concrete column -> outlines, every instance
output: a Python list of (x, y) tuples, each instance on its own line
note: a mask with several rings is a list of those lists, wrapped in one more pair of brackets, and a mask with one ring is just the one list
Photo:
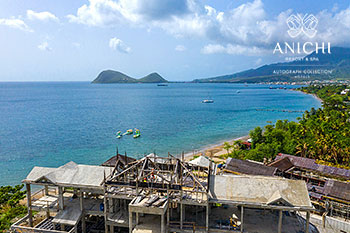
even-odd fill
[(85, 233), (86, 231), (86, 226), (85, 215), (84, 213), (81, 220), (82, 222), (82, 233)]
[(129, 233), (132, 233), (133, 229), (133, 225), (132, 220), (133, 222), (132, 213), (129, 208)]
[(26, 184), (26, 194), (27, 200), (28, 216), (29, 226), (32, 227), (33, 227), (32, 211), (31, 200), (31, 188), (30, 184)]
[(136, 213), (136, 225), (139, 224), (139, 213)]
[[(104, 210), (105, 226), (105, 233), (108, 233), (108, 230), (107, 217), (108, 219), (106, 207), (107, 205), (107, 198), (105, 194), (104, 197)], [(104, 185), (104, 192), (106, 195), (106, 188)]]
[(79, 192), (79, 197), (80, 205), (80, 209), (82, 213), (81, 223), (82, 225), (82, 232), (84, 233), (86, 232), (86, 228), (85, 215), (84, 206), (83, 193), (80, 189)]
[(206, 231), (209, 232), (209, 216), (210, 206), (208, 201), (206, 208)]
[(282, 225), (283, 211), (281, 210), (280, 209), (279, 214), (278, 229), (278, 233), (282, 233)]
[(244, 220), (244, 208), (245, 207), (241, 206), (241, 224), (240, 228), (241, 232), (243, 232)]
[(184, 204), (180, 203), (180, 229), (183, 229), (183, 205)]
[(165, 227), (164, 214), (162, 214), (161, 217), (161, 232), (164, 233), (165, 233)]
[(45, 193), (44, 191), (45, 195), (48, 195), (49, 194), (48, 189), (48, 185), (45, 185), (44, 188)]
[(306, 220), (305, 233), (309, 233), (309, 227), (310, 217), (310, 213), (308, 210), (306, 213)]
[(58, 195), (59, 195), (58, 199), (59, 205), (59, 209), (62, 210), (64, 209), (64, 204), (63, 191), (62, 187), (58, 187)]
[(169, 230), (170, 216), (170, 211), (169, 213), (170, 210), (168, 205), (167, 214), (167, 226)]

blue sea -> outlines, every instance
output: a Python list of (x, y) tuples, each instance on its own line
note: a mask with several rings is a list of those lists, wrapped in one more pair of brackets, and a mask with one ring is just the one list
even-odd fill
[[(45, 166), (56, 167), (71, 161), (78, 163), (99, 165), (116, 153), (116, 147), (122, 153), (138, 158), (152, 152), (162, 155), (172, 154), (177, 155), (183, 151), (189, 152), (233, 138), (246, 135), (256, 126), (262, 126), (280, 119), (294, 120), (298, 117), (302, 116), (302, 112), (283, 112), (282, 110), (302, 111), (320, 107), (320, 102), (310, 95), (290, 90), (270, 89), (268, 85), (171, 83), (167, 86), (158, 86), (154, 84), (114, 84), (102, 85), (85, 82), (62, 82), (36, 83), (0, 83), (0, 185), (18, 184), (34, 166)], [(125, 131), (131, 128), (140, 128), (142, 136), (136, 139), (128, 135), (116, 140), (116, 131)], [(202, 100), (210, 97), (215, 100), (214, 104), (202, 104)], [(257, 109), (274, 110), (279, 111), (257, 111)]]

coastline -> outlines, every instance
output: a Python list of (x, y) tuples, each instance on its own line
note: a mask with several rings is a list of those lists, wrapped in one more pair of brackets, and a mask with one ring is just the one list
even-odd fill
[[(315, 94), (311, 94), (313, 97), (322, 103), (323, 103), (323, 100), (320, 98)], [(308, 94), (310, 93), (305, 93)], [(303, 93), (304, 93), (304, 92), (303, 91)]]
[(189, 161), (193, 159), (196, 156), (204, 155), (210, 157), (215, 161), (220, 162), (223, 160), (219, 158), (222, 155), (227, 154), (227, 151), (223, 148), (225, 142), (232, 144), (236, 141), (240, 140), (245, 141), (249, 139), (249, 135), (244, 135), (246, 136), (243, 136), (227, 140), (222, 141), (213, 145), (209, 145), (204, 147), (204, 148), (197, 150), (196, 150), (193, 152), (188, 152), (184, 154), (184, 157), (185, 161)]
[[(201, 149), (190, 152), (185, 153), (184, 156), (185, 161), (189, 161), (194, 159), (195, 156), (206, 155), (204, 156), (212, 157), (212, 159), (216, 162), (221, 162), (224, 160), (219, 157), (222, 155), (227, 154), (227, 151), (222, 147), (224, 147), (224, 143), (227, 142), (231, 144), (238, 140), (246, 141), (249, 139), (249, 135), (244, 135), (246, 136), (243, 136), (227, 140), (219, 142), (213, 145), (209, 145), (205, 146)], [(307, 93), (303, 92), (303, 91), (292, 89), (294, 91), (300, 92), (307, 95), (311, 95), (317, 100), (321, 103), (323, 103), (323, 100), (316, 95), (317, 94)]]
[(298, 92), (308, 95), (311, 95), (317, 100), (321, 103), (323, 103), (323, 100), (320, 98), (315, 94), (311, 93), (307, 93), (299, 90), (293, 89), (290, 90)]

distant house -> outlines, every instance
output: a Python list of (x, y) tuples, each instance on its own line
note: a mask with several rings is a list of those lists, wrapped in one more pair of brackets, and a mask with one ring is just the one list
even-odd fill
[[(350, 180), (350, 170), (346, 169), (329, 166), (320, 164), (317, 164), (315, 160), (313, 159), (296, 156), (287, 154), (279, 153), (276, 157), (274, 162), (268, 165), (274, 167), (275, 167), (282, 171), (285, 171), (285, 166), (287, 166), (286, 164), (290, 164), (288, 166), (293, 165), (293, 167), (312, 172), (320, 174), (324, 176), (341, 178), (345, 179)], [(291, 163), (287, 163), (289, 162), (284, 158), (288, 158), (288, 159)]]
[(332, 179), (329, 178), (339, 178), (345, 180), (350, 180), (350, 170), (341, 168), (318, 164), (314, 159), (307, 158), (286, 154), (279, 153), (276, 157), (274, 162), (267, 165), (273, 167), (274, 167), (281, 171), (283, 177), (291, 179), (301, 179), (306, 181), (309, 195), (316, 203), (320, 203), (321, 209), (328, 203), (332, 203), (334, 211), (340, 216), (349, 216), (350, 187), (350, 183)]
[(345, 89), (340, 93), (342, 95), (346, 95), (350, 90), (350, 89)]
[(244, 145), (245, 149), (250, 150), (251, 148), (251, 142), (245, 141), (247, 142), (242, 142), (242, 145)]

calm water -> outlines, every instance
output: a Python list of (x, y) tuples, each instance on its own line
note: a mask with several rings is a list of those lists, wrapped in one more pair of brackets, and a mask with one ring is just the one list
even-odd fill
[[(303, 113), (295, 113), (260, 111), (255, 109), (268, 109), (307, 110), (313, 107), (319, 107), (320, 103), (311, 96), (288, 90), (271, 89), (263, 85), (221, 84), (170, 84), (166, 87), (159, 87), (154, 84), (132, 84), (94, 85), (87, 83), (0, 83), (0, 185), (14, 184), (19, 183), (34, 166), (59, 166), (72, 160), (78, 163), (93, 164), (100, 164), (114, 154), (117, 145), (120, 152), (127, 151), (128, 155), (138, 157), (154, 151), (158, 154), (189, 152), (228, 139), (248, 134), (249, 130), (257, 126), (264, 126), (269, 121), (280, 119), (294, 120)], [(118, 140), (114, 136), (118, 130), (124, 131), (130, 128), (140, 128), (142, 136), (135, 140), (130, 135)], [(201, 101), (209, 96), (215, 100), (215, 104), (202, 104)]]

